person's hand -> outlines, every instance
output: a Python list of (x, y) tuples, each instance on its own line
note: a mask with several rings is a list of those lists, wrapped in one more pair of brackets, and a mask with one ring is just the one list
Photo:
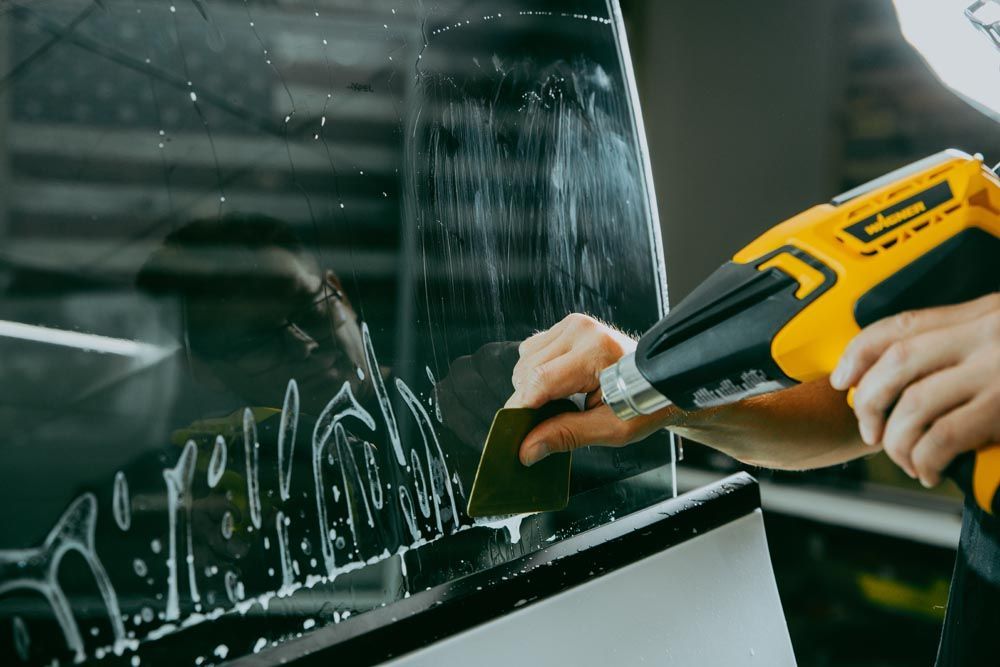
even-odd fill
[(870, 445), (882, 444), (888, 456), (912, 477), (931, 487), (939, 482), (942, 471), (958, 454), (1000, 441), (1000, 293), (995, 293), (959, 305), (906, 312), (879, 321), (865, 328), (848, 346), (830, 379), (832, 387), (842, 391), (855, 386), (854, 407), (863, 440)]
[(586, 410), (561, 414), (540, 424), (530, 432), (521, 445), (520, 458), (525, 465), (531, 465), (554, 452), (565, 452), (589, 445), (621, 446), (641, 439), (659, 428), (662, 415), (641, 416), (629, 421), (621, 421), (601, 400), (599, 377), (601, 371), (635, 349), (637, 342), (624, 334), (586, 315), (575, 313), (569, 315), (551, 328), (527, 339), (519, 345), (520, 358), (514, 368), (512, 380), (515, 390), (505, 407), (539, 407), (550, 401), (581, 393), (587, 394)]

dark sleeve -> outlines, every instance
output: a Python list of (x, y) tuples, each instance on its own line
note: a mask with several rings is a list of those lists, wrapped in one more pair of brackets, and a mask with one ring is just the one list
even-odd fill
[(951, 667), (1000, 664), (1000, 519), (985, 513), (972, 501), (966, 500), (961, 536), (936, 666)]

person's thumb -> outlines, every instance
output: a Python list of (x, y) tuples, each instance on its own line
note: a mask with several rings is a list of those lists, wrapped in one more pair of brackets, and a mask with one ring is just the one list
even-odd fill
[(629, 430), (624, 422), (620, 421), (605, 404), (595, 408), (581, 412), (567, 412), (548, 419), (537, 426), (528, 434), (522, 443), (519, 454), (521, 462), (528, 467), (553, 453), (568, 452), (591, 445), (620, 446), (629, 442), (628, 434)]

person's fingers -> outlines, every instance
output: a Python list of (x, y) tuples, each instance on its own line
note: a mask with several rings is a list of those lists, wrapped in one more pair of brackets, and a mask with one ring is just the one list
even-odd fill
[(907, 387), (923, 377), (959, 362), (968, 348), (963, 344), (965, 330), (968, 324), (958, 329), (936, 330), (893, 342), (872, 366), (859, 379), (854, 397), (854, 409), (857, 416), (862, 439), (872, 446), (881, 440), (887, 413)]
[(576, 393), (589, 393), (597, 388), (599, 382), (598, 373), (603, 367), (594, 355), (581, 358), (572, 354), (565, 354), (540, 365), (534, 366), (526, 378), (518, 384), (515, 393), (507, 403), (507, 407), (528, 407), (537, 408), (552, 400), (568, 397)]
[(936, 420), (968, 400), (975, 394), (978, 384), (975, 378), (970, 377), (970, 363), (943, 370), (928, 376), (906, 388), (888, 417), (882, 440), (883, 447), (889, 457), (913, 478), (917, 478), (917, 471), (912, 460), (912, 451), (917, 442)]
[(916, 474), (924, 486), (931, 487), (939, 483), (942, 473), (955, 457), (965, 452), (1000, 442), (1000, 416), (996, 410), (1000, 396), (979, 395), (975, 399), (960, 406), (935, 421), (914, 446), (911, 457)]
[(529, 355), (548, 344), (562, 333), (564, 329), (572, 324), (571, 315), (565, 318), (548, 329), (538, 332), (521, 342), (518, 348), (519, 353), (523, 356)]
[(878, 321), (865, 328), (850, 342), (830, 377), (830, 383), (835, 389), (846, 390), (855, 385), (861, 377), (879, 358), (892, 343), (917, 334), (969, 321), (1000, 307), (1000, 293), (994, 293), (975, 300), (956, 305), (904, 312)]
[(566, 333), (553, 339), (547, 344), (526, 355), (522, 354), (515, 366), (512, 373), (512, 383), (515, 390), (530, 380), (532, 375), (537, 368), (571, 351), (573, 347), (573, 340)]
[(567, 452), (590, 445), (621, 446), (630, 442), (633, 431), (631, 425), (618, 419), (608, 406), (602, 406), (582, 412), (569, 412), (558, 415), (541, 423), (530, 432), (522, 443), (519, 454), (523, 464), (530, 466), (555, 452)]
[(635, 348), (635, 341), (626, 335), (586, 315), (570, 314), (545, 337), (539, 335), (528, 345), (522, 344), (520, 349), (521, 357), (514, 369), (512, 382), (516, 390), (507, 402), (505, 407), (537, 407), (550, 400), (567, 397), (575, 393), (590, 393), (599, 387), (599, 372), (627, 352)]

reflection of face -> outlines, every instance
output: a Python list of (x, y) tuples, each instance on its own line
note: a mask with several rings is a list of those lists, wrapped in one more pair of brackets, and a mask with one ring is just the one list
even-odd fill
[(258, 405), (280, 405), (288, 380), (294, 378), (298, 384), (303, 408), (316, 414), (346, 380), (357, 390), (360, 384), (357, 368), (368, 374), (357, 316), (333, 271), (322, 273), (311, 259), (279, 248), (260, 251), (259, 271), (270, 278), (269, 288), (220, 303), (200, 305), (195, 299), (188, 303), (189, 326), (194, 330), (211, 332), (205, 337), (210, 344), (201, 346), (197, 361), (209, 367), (212, 373), (230, 388)]

